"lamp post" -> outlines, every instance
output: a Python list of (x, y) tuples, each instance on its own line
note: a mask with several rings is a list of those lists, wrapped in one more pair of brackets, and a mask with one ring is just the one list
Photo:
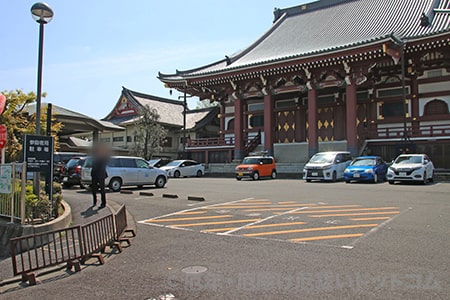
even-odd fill
[[(37, 88), (36, 103), (36, 135), (40, 135), (41, 133), (40, 119), (41, 115), (41, 105), (42, 83), (42, 76), (43, 54), (44, 30), (44, 25), (48, 23), (52, 20), (54, 14), (52, 9), (48, 4), (41, 2), (33, 4), (30, 10), (33, 18), (39, 25), (39, 33), (38, 56)], [(40, 182), (39, 173), (34, 173), (34, 190), (39, 198)]]

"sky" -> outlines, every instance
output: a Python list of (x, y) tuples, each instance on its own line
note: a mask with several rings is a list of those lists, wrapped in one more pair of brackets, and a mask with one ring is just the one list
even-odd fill
[[(123, 86), (139, 92), (175, 99), (181, 94), (175, 91), (171, 97), (169, 91), (156, 77), (158, 72), (167, 73), (198, 67), (223, 58), (247, 47), (271, 27), (273, 19), (273, 9), (289, 7), (312, 1), (296, 0), (134, 0), (127, 1), (109, 0), (64, 0), (47, 0), (56, 15), (45, 28), (43, 91), (48, 92), (44, 102), (48, 102), (101, 119), (109, 113), (118, 100)], [(22, 89), (26, 92), (36, 91), (38, 32), (38, 24), (31, 18), (30, 9), (35, 1), (0, 0), (2, 11), (0, 22), (0, 91)], [(196, 106), (196, 100), (192, 99), (189, 104), (192, 109)]]

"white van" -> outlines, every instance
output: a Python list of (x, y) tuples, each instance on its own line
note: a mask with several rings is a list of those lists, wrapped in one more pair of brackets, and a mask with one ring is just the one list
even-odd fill
[(310, 182), (313, 180), (317, 180), (336, 181), (344, 178), (344, 172), (348, 165), (352, 162), (352, 158), (349, 152), (322, 152), (314, 155), (305, 166), (303, 172), (303, 178), (306, 182)]

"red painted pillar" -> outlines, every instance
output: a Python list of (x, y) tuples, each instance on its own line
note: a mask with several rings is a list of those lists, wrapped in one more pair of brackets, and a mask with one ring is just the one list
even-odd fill
[(275, 126), (274, 121), (274, 105), (273, 100), (271, 95), (269, 94), (264, 96), (264, 147), (265, 151), (268, 151), (269, 155), (273, 155), (274, 151), (274, 130)]
[(243, 102), (239, 97), (234, 103), (235, 108), (234, 115), (234, 133), (235, 137), (234, 152), (234, 160), (239, 160), (239, 161), (243, 158), (245, 150), (244, 148), (243, 125)]
[(357, 103), (357, 94), (356, 85), (352, 80), (352, 83), (346, 86), (346, 130), (347, 148), (350, 153), (354, 156), (358, 154), (358, 149), (357, 130), (356, 123), (357, 115), (356, 117)]
[(318, 141), (317, 118), (317, 92), (315, 88), (311, 88), (313, 89), (308, 90), (308, 125), (309, 123), (308, 132), (308, 151), (310, 157), (318, 152)]

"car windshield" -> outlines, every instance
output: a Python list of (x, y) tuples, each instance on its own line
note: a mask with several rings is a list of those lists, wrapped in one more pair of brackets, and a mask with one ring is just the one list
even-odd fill
[(374, 159), (370, 159), (367, 158), (363, 159), (358, 159), (354, 160), (351, 164), (353, 166), (372, 166), (376, 165), (376, 160)]
[(173, 161), (171, 162), (170, 162), (165, 166), (170, 167), (177, 167), (183, 162), (181, 161)]
[(67, 164), (66, 166), (69, 168), (74, 167), (78, 165), (80, 161), (80, 159), (70, 159)]
[(422, 157), (420, 156), (401, 156), (397, 158), (395, 162), (397, 164), (418, 164), (422, 163)]
[(312, 163), (331, 163), (334, 161), (335, 155), (336, 154), (322, 153), (318, 153), (311, 158), (309, 162)]
[(244, 158), (242, 162), (242, 164), (258, 164), (259, 162), (259, 158), (251, 157), (246, 157), (248, 158)]
[(153, 159), (148, 161), (150, 165), (153, 165), (159, 161), (159, 159)]

